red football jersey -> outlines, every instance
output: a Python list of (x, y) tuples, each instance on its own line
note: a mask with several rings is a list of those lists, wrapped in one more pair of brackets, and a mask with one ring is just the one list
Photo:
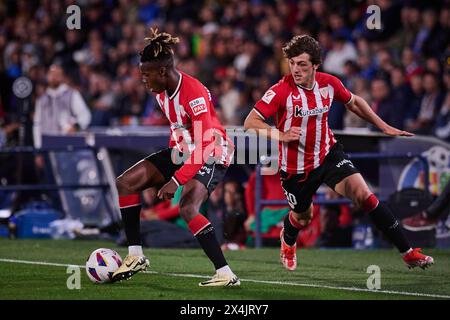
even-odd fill
[(308, 172), (320, 166), (331, 148), (336, 142), (333, 134), (328, 125), (328, 115), (333, 99), (346, 104), (350, 103), (353, 98), (351, 93), (337, 77), (317, 71), (313, 87), (309, 89), (296, 85), (291, 74), (284, 76), (278, 83), (271, 87), (255, 105), (254, 110), (264, 119), (275, 116), (277, 130), (284, 132), (288, 131), (293, 126), (301, 128), (300, 140), (287, 143), (279, 143), (279, 165), (282, 170), (289, 173), (299, 173)]
[(220, 164), (229, 165), (232, 159), (234, 147), (232, 141), (229, 140), (224, 129), (217, 118), (210, 94), (207, 88), (198, 80), (180, 71), (180, 78), (176, 90), (170, 97), (164, 92), (156, 95), (156, 99), (163, 112), (166, 116), (170, 123), (171, 136), (169, 144), (169, 148), (175, 148), (181, 152), (190, 154), (190, 157), (179, 170), (177, 170), (174, 177), (179, 186), (184, 184), (195, 176), (208, 159), (208, 156), (213, 156), (217, 159), (216, 163)]

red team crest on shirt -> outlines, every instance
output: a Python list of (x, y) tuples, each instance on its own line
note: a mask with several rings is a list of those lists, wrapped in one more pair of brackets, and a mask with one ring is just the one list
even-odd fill
[(193, 100), (189, 102), (189, 105), (192, 110), (193, 114), (196, 116), (201, 113), (206, 112), (207, 112), (207, 108), (205, 99), (203, 97), (199, 97), (199, 98)]
[(328, 86), (326, 87), (320, 88), (319, 91), (323, 99), (327, 99), (329, 95), (329, 90)]

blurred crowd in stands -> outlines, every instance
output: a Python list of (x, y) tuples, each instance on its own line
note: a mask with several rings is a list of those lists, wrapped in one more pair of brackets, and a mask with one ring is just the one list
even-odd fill
[[(138, 68), (139, 56), (148, 27), (154, 26), (179, 37), (182, 42), (175, 48), (178, 68), (197, 77), (211, 90), (215, 104), (224, 124), (232, 126), (240, 126), (254, 104), (273, 83), (289, 70), (280, 48), (292, 35), (308, 33), (317, 38), (323, 49), (322, 70), (339, 76), (350, 90), (366, 99), (377, 113), (393, 125), (421, 134), (435, 135), (446, 140), (450, 139), (449, 129), (445, 128), (449, 121), (450, 99), (448, 92), (450, 84), (450, 48), (449, 44), (450, 6), (449, 0), (431, 1), (393, 0), (361, 1), (287, 0), (214, 1), (162, 0), (82, 0), (76, 1), (24, 0), (0, 2), (0, 69), (1, 93), (0, 118), (5, 124), (13, 120), (17, 103), (11, 93), (11, 84), (18, 76), (28, 76), (34, 84), (33, 102), (46, 91), (48, 70), (51, 64), (62, 65), (67, 83), (80, 92), (93, 115), (89, 126), (133, 125), (165, 125), (166, 121), (156, 104), (155, 99), (147, 94), (142, 86)], [(334, 129), (368, 126), (336, 103), (331, 110), (330, 123)], [(65, 10), (74, 3), (81, 7), (81, 30), (69, 30), (65, 24), (69, 16)], [(382, 30), (367, 30), (367, 7), (372, 4), (379, 5)]]
[[(138, 125), (167, 125), (166, 120), (153, 97), (144, 90), (138, 67), (140, 52), (149, 26), (179, 36), (180, 42), (175, 48), (177, 68), (201, 80), (210, 90), (219, 116), (226, 126), (241, 126), (256, 101), (289, 70), (280, 48), (294, 35), (310, 34), (319, 41), (323, 49), (323, 63), (319, 70), (337, 75), (351, 91), (367, 100), (373, 109), (389, 124), (418, 134), (431, 135), (450, 142), (450, 1), (378, 0), (277, 0), (77, 0), (54, 1), (50, 0), (6, 0), (0, 3), (0, 146), (17, 144), (19, 122), (26, 125), (30, 134), (25, 144), (33, 144), (32, 128), (36, 107), (46, 92), (51, 95), (59, 93), (51, 83), (58, 76), (77, 97), (80, 113), (85, 115), (81, 121), (73, 114), (74, 120), (65, 124), (66, 133), (97, 126)], [(331, 109), (329, 120), (332, 129), (362, 128), (376, 130), (335, 102)], [(12, 93), (12, 84), (20, 75), (31, 79), (34, 89), (30, 100), (32, 108), (24, 122), (21, 102)], [(240, 222), (245, 217), (245, 229), (251, 233), (251, 202), (226, 206)], [(72, 3), (81, 7), (81, 30), (68, 30), (66, 23), (69, 16), (65, 11)], [(380, 8), (381, 30), (369, 30), (366, 25), (368, 16), (367, 7), (373, 4)], [(240, 228), (235, 235), (243, 243)], [(231, 184), (227, 187), (240, 189), (239, 185)], [(338, 220), (336, 214), (332, 224), (339, 225)], [(227, 185), (221, 198), (226, 200)], [(59, 69), (52, 73), (51, 65)]]

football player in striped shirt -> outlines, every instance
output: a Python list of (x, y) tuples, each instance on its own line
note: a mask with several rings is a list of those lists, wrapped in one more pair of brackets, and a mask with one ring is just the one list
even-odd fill
[(140, 54), (140, 68), (143, 82), (147, 90), (155, 95), (159, 105), (170, 123), (171, 136), (168, 148), (155, 153), (140, 161), (118, 177), (116, 182), (122, 219), (129, 246), (129, 253), (122, 265), (113, 275), (113, 280), (127, 279), (137, 272), (145, 269), (149, 263), (142, 250), (140, 235), (140, 213), (141, 209), (140, 192), (149, 188), (158, 189), (157, 196), (161, 199), (171, 199), (179, 186), (184, 185), (179, 204), (181, 217), (186, 221), (190, 230), (199, 242), (205, 253), (214, 265), (216, 270), (214, 277), (199, 284), (201, 286), (238, 286), (240, 282), (228, 265), (215, 235), (213, 227), (207, 218), (199, 212), (200, 206), (224, 177), (233, 156), (234, 148), (233, 144), (228, 138), (216, 115), (209, 91), (196, 79), (175, 68), (172, 46), (180, 41), (167, 33), (159, 33), (151, 28), (151, 35), (145, 39), (146, 45)]
[[(320, 185), (324, 183), (341, 195), (351, 199), (353, 203), (367, 213), (377, 228), (381, 230), (398, 249), (409, 268), (419, 267), (425, 268), (433, 264), (433, 258), (422, 254), (419, 248), (412, 248), (400, 229), (399, 223), (388, 208), (382, 204), (372, 192), (357, 169), (344, 153), (343, 147), (335, 138), (329, 127), (327, 119), (333, 100), (344, 103), (348, 110), (376, 126), (385, 134), (391, 136), (412, 136), (413, 134), (390, 126), (374, 113), (366, 101), (348, 90), (339, 79), (329, 74), (317, 71), (321, 62), (321, 47), (315, 39), (307, 35), (293, 37), (283, 48), (283, 52), (288, 61), (290, 73), (282, 78), (277, 84), (273, 85), (255, 105), (245, 121), (245, 129), (254, 129), (260, 134), (279, 141), (279, 166), (282, 186), (291, 210), (284, 220), (284, 226), (280, 234), (281, 242), (280, 260), (286, 269), (295, 270), (297, 265), (296, 242), (299, 231), (307, 226), (312, 218), (312, 199)], [(277, 130), (273, 130), (264, 120), (274, 116)]]

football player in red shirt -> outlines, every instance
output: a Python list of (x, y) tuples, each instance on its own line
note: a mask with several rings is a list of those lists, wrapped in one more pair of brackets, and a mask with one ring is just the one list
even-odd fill
[(113, 275), (113, 280), (127, 279), (137, 272), (145, 269), (149, 263), (142, 250), (140, 235), (140, 213), (141, 209), (140, 192), (149, 188), (159, 189), (157, 196), (162, 199), (172, 198), (178, 187), (184, 185), (179, 205), (180, 215), (188, 224), (190, 230), (199, 242), (205, 253), (215, 266), (216, 272), (213, 278), (198, 284), (202, 286), (233, 286), (240, 285), (240, 281), (228, 266), (214, 233), (214, 229), (206, 217), (199, 213), (199, 208), (216, 186), (224, 177), (233, 155), (234, 147), (217, 118), (209, 92), (198, 80), (176, 69), (174, 63), (172, 46), (179, 40), (166, 33), (159, 33), (151, 28), (151, 35), (146, 39), (146, 47), (141, 51), (140, 68), (143, 82), (147, 90), (155, 95), (160, 107), (170, 123), (171, 136), (169, 147), (151, 155), (134, 165), (117, 178), (116, 184), (119, 195), (120, 209), (129, 247), (129, 253), (122, 265)]
[[(258, 134), (279, 140), (279, 165), (282, 186), (291, 209), (284, 221), (284, 226), (280, 234), (281, 242), (280, 260), (287, 270), (295, 270), (297, 265), (296, 250), (296, 241), (299, 231), (307, 226), (312, 218), (312, 198), (323, 181), (339, 194), (350, 199), (369, 215), (376, 227), (382, 231), (398, 249), (409, 268), (419, 267), (425, 268), (433, 264), (433, 258), (422, 254), (419, 248), (411, 248), (392, 212), (380, 202), (368, 187), (360, 173), (344, 153), (342, 145), (336, 141), (328, 125), (328, 113), (334, 99), (346, 105), (347, 109), (379, 128), (384, 134), (392, 136), (412, 136), (413, 134), (390, 126), (375, 114), (365, 100), (353, 94), (335, 76), (317, 71), (321, 62), (321, 49), (319, 43), (309, 35), (294, 36), (283, 48), (284, 55), (288, 59), (290, 73), (269, 89), (249, 114), (244, 125), (246, 129), (256, 129)], [(273, 130), (264, 120), (275, 116), (277, 130)]]

